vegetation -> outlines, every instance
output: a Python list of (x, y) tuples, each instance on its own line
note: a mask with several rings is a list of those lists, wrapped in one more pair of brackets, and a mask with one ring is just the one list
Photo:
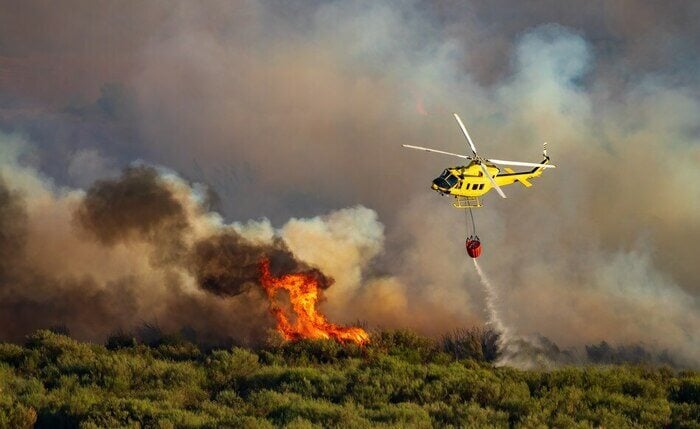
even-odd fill
[(526, 371), (495, 367), (487, 361), (494, 353), (492, 337), (477, 330), (449, 336), (439, 343), (405, 331), (376, 332), (372, 344), (364, 348), (327, 341), (304, 341), (254, 349), (205, 350), (176, 337), (146, 345), (122, 333), (109, 340), (106, 346), (77, 342), (65, 335), (41, 330), (28, 338), (25, 345), (0, 344), (0, 428), (40, 427), (63, 428), (129, 427), (133, 428), (218, 427), (244, 428), (387, 427), (649, 427), (700, 428), (700, 373), (692, 371), (675, 371), (667, 367), (635, 365), (568, 367), (546, 372)]

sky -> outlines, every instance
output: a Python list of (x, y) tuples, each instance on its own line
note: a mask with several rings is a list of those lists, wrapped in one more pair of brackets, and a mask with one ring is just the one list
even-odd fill
[[(260, 327), (243, 329), (241, 319), (268, 320), (254, 290), (224, 299), (183, 288), (174, 303), (160, 304), (170, 293), (161, 283), (196, 284), (188, 267), (154, 263), (153, 248), (171, 248), (172, 243), (136, 237), (117, 244), (88, 235), (75, 218), (103, 184), (129, 181), (125, 168), (144, 164), (157, 173), (157, 185), (168, 191), (188, 218), (184, 249), (191, 250), (212, 231), (232, 231), (266, 245), (282, 242), (295, 258), (335, 279), (321, 306), (331, 320), (347, 323), (362, 319), (372, 326), (407, 327), (431, 335), (486, 322), (485, 294), (462, 246), (467, 232), (464, 214), (428, 188), (431, 180), (458, 159), (402, 149), (404, 143), (463, 153), (468, 149), (450, 113), (459, 112), (482, 155), (537, 162), (545, 140), (556, 168), (533, 180), (533, 188), (507, 187), (508, 200), (489, 194), (475, 216), (484, 250), (479, 262), (499, 292), (499, 308), (510, 329), (525, 334), (540, 333), (565, 348), (606, 341), (616, 344), (640, 343), (669, 352), (686, 365), (700, 366), (700, 264), (700, 72), (700, 6), (697, 2), (623, 1), (207, 1), (63, 1), (3, 1), (0, 16), (0, 136), (4, 210), (7, 243), (24, 243), (21, 261), (5, 263), (41, 274), (42, 280), (6, 275), (1, 295), (7, 317), (0, 334), (14, 338), (30, 328), (18, 322), (10, 329), (7, 320), (23, 320), (38, 307), (50, 314), (41, 323), (64, 324), (90, 340), (153, 318), (165, 325), (192, 324), (198, 313), (180, 311), (187, 305), (213, 315), (209, 326), (237, 338), (260, 335)], [(67, 297), (64, 310), (48, 311), (67, 291), (91, 290), (111, 308), (126, 283), (133, 299), (105, 323), (93, 314), (71, 317)]]

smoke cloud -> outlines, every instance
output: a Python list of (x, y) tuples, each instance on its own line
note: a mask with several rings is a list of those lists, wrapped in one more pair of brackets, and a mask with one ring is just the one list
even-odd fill
[[(260, 262), (264, 256), (270, 260), (272, 270), (281, 273), (304, 272), (315, 277), (322, 288), (329, 288), (333, 280), (294, 256), (279, 237), (264, 241), (249, 240), (232, 225), (223, 224), (219, 215), (207, 210), (206, 200), (198, 189), (167, 170), (142, 164), (128, 168), (117, 178), (98, 181), (86, 191), (58, 188), (36, 171), (19, 165), (15, 159), (23, 147), (8, 141), (8, 147), (14, 146), (15, 154), (7, 154), (0, 170), (0, 225), (2, 233), (0, 252), (3, 256), (0, 291), (2, 310), (0, 332), (4, 338), (18, 339), (35, 329), (63, 325), (77, 336), (99, 341), (118, 330), (133, 330), (145, 323), (156, 323), (164, 329), (175, 330), (189, 327), (202, 334), (204, 340), (261, 341), (271, 325), (266, 312), (267, 302), (259, 288)], [(243, 228), (248, 235), (255, 234), (257, 228)]]
[[(243, 255), (277, 251), (280, 268), (317, 269), (335, 280), (321, 305), (331, 321), (346, 322), (361, 318), (381, 327), (410, 327), (434, 335), (487, 320), (486, 295), (463, 250), (464, 215), (428, 189), (429, 180), (457, 159), (401, 150), (402, 143), (462, 152), (467, 148), (449, 113), (459, 111), (483, 156), (537, 161), (540, 143), (546, 140), (556, 169), (533, 181), (533, 188), (507, 187), (507, 201), (489, 195), (475, 216), (484, 251), (479, 262), (498, 292), (503, 323), (521, 335), (540, 334), (566, 349), (606, 341), (613, 346), (638, 342), (668, 352), (688, 366), (700, 365), (699, 315), (700, 193), (700, 81), (697, 74), (698, 2), (616, 1), (588, 2), (419, 1), (380, 3), (359, 0), (346, 2), (167, 2), (126, 2), (116, 14), (113, 5), (80, 1), (58, 8), (38, 2), (12, 2), (0, 19), (0, 121), (3, 141), (21, 140), (22, 151), (3, 157), (2, 257), (3, 283), (3, 335), (16, 337), (36, 326), (66, 317), (73, 302), (95, 302), (75, 310), (83, 337), (99, 337), (115, 326), (131, 326), (138, 318), (175, 326), (197, 320), (204, 329), (252, 339), (262, 332), (246, 321), (270, 319)], [(119, 199), (132, 210), (114, 214), (106, 202)], [(207, 183), (219, 194), (218, 206), (204, 187), (190, 183)], [(131, 193), (129, 185), (138, 184), (145, 194)]]

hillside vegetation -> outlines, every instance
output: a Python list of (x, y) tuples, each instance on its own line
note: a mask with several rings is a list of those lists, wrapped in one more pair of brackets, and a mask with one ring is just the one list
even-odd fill
[(490, 361), (488, 342), (474, 334), (440, 343), (405, 331), (375, 332), (371, 345), (364, 348), (327, 341), (303, 341), (253, 349), (237, 348), (204, 350), (177, 337), (164, 338), (150, 344), (141, 344), (127, 335), (113, 336), (106, 346), (74, 341), (71, 337), (41, 330), (29, 337), (24, 345), (0, 343), (0, 427), (79, 428), (116, 427), (148, 428), (197, 427), (266, 428), (283, 426), (297, 428), (326, 427), (350, 428), (355, 427), (654, 427), (700, 428), (700, 373), (693, 371), (676, 371), (669, 368), (638, 365), (571, 367), (539, 372), (494, 367)]

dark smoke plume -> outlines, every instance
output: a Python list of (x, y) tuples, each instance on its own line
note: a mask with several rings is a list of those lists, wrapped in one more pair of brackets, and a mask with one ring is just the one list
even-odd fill
[(113, 245), (118, 242), (135, 240), (153, 243), (151, 259), (154, 263), (164, 263), (182, 261), (186, 256), (187, 250), (183, 241), (183, 235), (190, 226), (184, 208), (169, 189), (162, 184), (155, 168), (143, 165), (127, 168), (118, 180), (100, 180), (90, 187), (82, 203), (75, 213), (76, 223), (104, 245)]
[[(311, 272), (326, 289), (333, 280), (296, 257), (280, 238), (263, 239), (245, 236), (246, 230), (223, 224), (219, 215), (207, 211), (207, 192), (198, 185), (192, 185), (166, 170), (141, 164), (127, 168), (118, 178), (98, 181), (84, 193), (56, 191), (33, 171), (16, 165), (4, 165), (5, 177), (13, 177), (11, 187), (0, 181), (0, 338), (16, 340), (37, 329), (63, 326), (79, 339), (104, 340), (111, 332), (132, 330), (144, 323), (156, 323), (166, 331), (177, 331), (187, 327), (195, 329), (201, 338), (218, 341), (230, 339), (241, 342), (260, 341), (273, 325), (267, 311), (268, 302), (258, 286), (261, 259), (268, 258), (276, 274), (291, 272)], [(29, 185), (13, 178), (23, 176), (31, 178)]]
[(248, 241), (232, 228), (221, 228), (210, 236), (196, 240), (190, 248), (186, 248), (185, 236), (197, 219), (188, 219), (186, 209), (155, 168), (142, 165), (126, 169), (119, 179), (98, 181), (88, 190), (85, 198), (76, 212), (76, 219), (81, 226), (91, 233), (102, 243), (108, 245), (131, 240), (151, 242), (161, 254), (171, 255), (179, 254), (179, 259), (170, 258), (171, 262), (187, 268), (195, 275), (198, 285), (204, 290), (220, 296), (234, 296), (245, 292), (259, 283), (260, 271), (260, 261), (264, 258), (270, 259), (271, 267), (274, 273), (309, 272), (314, 273), (325, 290), (333, 282), (320, 272), (297, 260), (280, 239), (268, 244), (254, 243)]
[(228, 296), (237, 295), (246, 291), (251, 287), (259, 284), (260, 272), (260, 262), (264, 257), (270, 260), (271, 270), (278, 275), (282, 273), (306, 272), (314, 275), (322, 288), (326, 289), (332, 284), (332, 280), (323, 275), (319, 270), (311, 268), (295, 259), (289, 250), (279, 241), (267, 246), (255, 245), (245, 241), (241, 236), (234, 232), (227, 232), (198, 242), (193, 249), (192, 260), (192, 267), (201, 288), (217, 295)]
[(8, 189), (4, 181), (0, 177), (0, 280), (4, 283), (8, 281), (12, 272), (16, 270), (16, 264), (23, 252), (27, 233), (26, 210), (19, 194)]
[(172, 192), (160, 183), (158, 173), (154, 168), (146, 166), (128, 167), (118, 180), (102, 180), (95, 183), (87, 192), (85, 198), (76, 213), (76, 218), (81, 226), (93, 234), (102, 243), (110, 245), (118, 241), (133, 239), (145, 241), (161, 241), (169, 237), (181, 238), (182, 233), (188, 226), (185, 210), (180, 202), (176, 200)]

